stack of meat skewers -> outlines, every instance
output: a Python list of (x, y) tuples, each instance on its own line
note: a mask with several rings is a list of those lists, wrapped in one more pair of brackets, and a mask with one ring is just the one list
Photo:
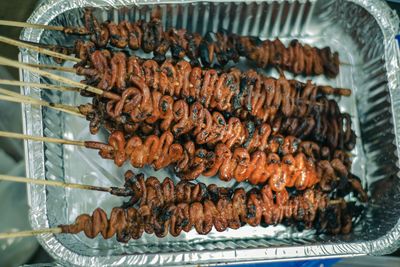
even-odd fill
[[(356, 135), (352, 129), (350, 115), (341, 112), (337, 102), (329, 95), (350, 96), (351, 90), (316, 84), (309, 80), (305, 83), (285, 77), (284, 70), (295, 74), (336, 76), (339, 71), (339, 55), (328, 48), (319, 49), (293, 40), (287, 47), (278, 39), (272, 41), (221, 32), (208, 34), (204, 36), (181, 29), (164, 29), (160, 18), (153, 16), (150, 21), (124, 22), (117, 24), (111, 22), (99, 23), (89, 9), (85, 14), (85, 31), (90, 38), (80, 38), (73, 48), (53, 46), (53, 50), (74, 55), (80, 60), (74, 67), (76, 74), (84, 76), (81, 95), (92, 98), (92, 103), (79, 106), (79, 113), (85, 115), (90, 124), (90, 132), (95, 135), (103, 126), (110, 134), (107, 142), (84, 141), (83, 146), (98, 150), (101, 157), (112, 160), (120, 167), (128, 160), (133, 167), (140, 168), (148, 165), (157, 170), (171, 166), (181, 181), (177, 186), (168, 178), (161, 183), (152, 176), (145, 181), (142, 176), (127, 172), (125, 188), (130, 188), (133, 197), (122, 207), (113, 209), (109, 220), (103, 210), (98, 209), (91, 215), (80, 215), (74, 224), (59, 226), (62, 233), (76, 233), (83, 231), (90, 239), (101, 233), (105, 239), (117, 234), (117, 240), (123, 242), (139, 238), (144, 232), (162, 237), (169, 233), (175, 236), (194, 227), (199, 234), (208, 234), (214, 227), (218, 232), (229, 228), (236, 229), (245, 224), (253, 226), (262, 224), (273, 225), (280, 223), (298, 224), (335, 234), (350, 232), (354, 218), (360, 213), (354, 202), (345, 202), (344, 197), (351, 193), (364, 203), (368, 199), (360, 181), (351, 171), (351, 158), (349, 152), (355, 147)], [(233, 189), (188, 182), (201, 176), (216, 177), (224, 181), (250, 182), (256, 186), (247, 193), (241, 188)], [(229, 65), (237, 62), (242, 57), (262, 68), (277, 67), (280, 74), (278, 78), (269, 77), (253, 69), (242, 71)], [(154, 55), (153, 59), (138, 58), (133, 52), (139, 49)]]

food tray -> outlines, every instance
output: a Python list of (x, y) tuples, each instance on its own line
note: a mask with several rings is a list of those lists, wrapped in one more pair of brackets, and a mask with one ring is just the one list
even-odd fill
[[(96, 7), (95, 15), (102, 20), (113, 20), (149, 18), (151, 9), (155, 5), (161, 5), (165, 26), (184, 27), (201, 33), (222, 28), (243, 35), (252, 35), (268, 38), (280, 37), (285, 43), (294, 38), (316, 46), (329, 46), (340, 53), (342, 63), (339, 77), (329, 80), (320, 75), (312, 80), (317, 83), (352, 88), (352, 97), (341, 99), (339, 103), (341, 110), (351, 113), (355, 131), (358, 137), (356, 147), (352, 152), (354, 156), (353, 171), (368, 188), (371, 198), (367, 209), (351, 234), (344, 236), (318, 236), (312, 231), (299, 232), (295, 229), (282, 226), (268, 227), (245, 227), (220, 233), (213, 231), (207, 236), (198, 235), (193, 231), (176, 238), (168, 237), (160, 239), (145, 234), (141, 239), (122, 244), (113, 239), (105, 241), (101, 237), (91, 240), (82, 235), (43, 235), (38, 237), (39, 241), (50, 254), (61, 262), (80, 266), (95, 265), (155, 265), (210, 264), (339, 257), (369, 254), (382, 254), (390, 252), (400, 244), (400, 183), (398, 172), (400, 98), (399, 89), (399, 49), (394, 37), (398, 31), (399, 19), (383, 1), (363, 0), (319, 1), (216, 1), (212, 3), (199, 1), (184, 1), (82, 0), (60, 1), (48, 0), (39, 6), (28, 21), (34, 23), (61, 25), (82, 25), (82, 9), (87, 6)], [(121, 186), (123, 172), (129, 168), (128, 163), (119, 169), (110, 161), (100, 159), (95, 151), (75, 147), (33, 142), (25, 142), (27, 176), (70, 182), (76, 182), (106, 186)], [(33, 228), (44, 228), (72, 222), (79, 213), (91, 213), (98, 205), (110, 213), (111, 207), (121, 204), (122, 199), (102, 193), (29, 185), (30, 219)], [(23, 109), (25, 134), (83, 140), (104, 140), (106, 135), (90, 136), (86, 121), (52, 110), (25, 105)], [(43, 43), (72, 44), (75, 37), (65, 36), (61, 33), (31, 29), (25, 29), (21, 36), (24, 40)], [(45, 92), (36, 88), (26, 87), (21, 89), (27, 95), (74, 105), (90, 101), (76, 94), (68, 93)], [(21, 60), (28, 63), (52, 64), (51, 58), (21, 50)], [(50, 83), (50, 81), (24, 71), (20, 74), (24, 81)], [(201, 178), (203, 182), (235, 187), (239, 186), (250, 187), (245, 183), (224, 183), (214, 178)], [(173, 175), (169, 170), (155, 173), (148, 168), (141, 170), (148, 175), (153, 174), (160, 178)], [(239, 67), (248, 69), (248, 63), (240, 62)], [(278, 72), (271, 70), (265, 73), (276, 76)], [(67, 77), (79, 80), (74, 74)], [(306, 81), (305, 76), (295, 78)]]

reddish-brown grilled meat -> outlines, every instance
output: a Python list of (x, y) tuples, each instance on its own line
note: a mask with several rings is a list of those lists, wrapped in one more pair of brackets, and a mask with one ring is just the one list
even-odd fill
[[(147, 53), (153, 52), (156, 62), (162, 62), (166, 60), (166, 52), (171, 51), (172, 58), (181, 59), (187, 56), (190, 60), (192, 66), (197, 66), (201, 63), (207, 67), (211, 66), (215, 63), (220, 66), (226, 65), (229, 61), (238, 62), (240, 57), (245, 57), (263, 68), (274, 66), (297, 74), (316, 75), (324, 74), (330, 77), (336, 77), (339, 72), (339, 57), (337, 52), (332, 53), (329, 47), (321, 48), (312, 47), (306, 44), (302, 44), (297, 40), (292, 40), (287, 47), (278, 38), (273, 41), (267, 40), (263, 41), (256, 37), (242, 36), (221, 31), (216, 33), (208, 32), (204, 37), (197, 33), (190, 33), (184, 29), (164, 29), (161, 20), (155, 16), (148, 22), (141, 20), (135, 22), (123, 21), (118, 24), (110, 21), (99, 23), (89, 9), (85, 14), (85, 24), (88, 31), (92, 32), (91, 41), (98, 47), (102, 48), (108, 45), (118, 48), (129, 48), (133, 50), (141, 49)], [(78, 53), (82, 60), (86, 60), (87, 53)]]
[(206, 199), (216, 199), (232, 195), (232, 189), (225, 187), (218, 187), (213, 184), (207, 187), (204, 183), (194, 183), (187, 181), (181, 181), (176, 184), (167, 176), (161, 183), (156, 177), (151, 176), (145, 179), (143, 174), (139, 174), (135, 175), (132, 171), (128, 170), (125, 174), (125, 178), (124, 193), (128, 192), (127, 196), (130, 196), (129, 201), (124, 203), (123, 207), (130, 207), (137, 204), (139, 207), (146, 205), (152, 210), (161, 208), (165, 205), (169, 204), (182, 203), (190, 204), (196, 202), (200, 202)]
[(201, 148), (196, 148), (193, 142), (189, 141), (182, 145), (174, 140), (172, 133), (164, 132), (161, 136), (153, 135), (143, 138), (136, 136), (125, 139), (124, 134), (118, 130), (111, 134), (108, 144), (96, 142), (85, 142), (86, 147), (100, 150), (99, 154), (104, 158), (113, 159), (117, 166), (121, 166), (128, 159), (133, 167), (141, 168), (147, 165), (151, 165), (157, 170), (173, 164), (177, 173), (183, 180), (193, 180), (202, 174), (206, 176), (213, 176), (218, 175), (220, 179), (227, 181), (233, 179), (240, 181), (246, 180), (254, 184), (263, 184), (267, 182), (274, 191), (280, 191), (288, 187), (296, 187), (299, 191), (321, 182), (322, 190), (330, 190), (339, 183), (340, 178), (347, 179), (348, 167), (338, 157), (331, 160), (314, 161), (312, 157), (308, 157), (303, 153), (287, 154), (282, 157), (275, 153), (267, 153), (260, 151), (249, 153), (245, 148), (237, 148), (231, 149), (224, 144), (220, 143), (212, 150)]
[[(324, 229), (336, 234), (340, 232), (347, 233), (351, 230), (352, 218), (346, 209), (346, 202), (341, 201), (339, 205), (330, 205), (327, 195), (314, 189), (308, 189), (294, 196), (290, 196), (286, 193), (274, 193), (267, 184), (260, 190), (254, 189), (247, 193), (241, 188), (235, 190), (231, 196), (219, 197), (215, 199), (205, 199), (199, 202), (188, 203), (184, 202), (178, 203), (169, 202), (156, 209), (146, 204), (136, 208), (132, 207), (124, 208), (113, 208), (109, 220), (105, 211), (99, 208), (95, 210), (91, 216), (87, 214), (80, 215), (72, 225), (60, 225), (63, 233), (75, 234), (83, 231), (87, 237), (93, 238), (100, 234), (107, 240), (116, 235), (118, 242), (127, 242), (131, 239), (139, 239), (143, 233), (154, 234), (158, 237), (164, 237), (169, 233), (173, 236), (178, 236), (182, 231), (188, 232), (194, 228), (199, 234), (208, 234), (214, 228), (218, 231), (224, 231), (229, 228), (237, 229), (246, 224), (254, 227), (262, 223), (266, 225), (276, 225), (284, 220), (304, 224), (305, 228), (310, 228), (318, 224), (319, 230)], [(335, 218), (334, 222), (331, 218)]]
[[(109, 90), (116, 88), (121, 94), (121, 100), (109, 100), (106, 105), (107, 112), (111, 120), (118, 120), (124, 123), (128, 120), (117, 118), (123, 113), (129, 113), (133, 122), (144, 121), (151, 117), (147, 123), (154, 123), (158, 117), (168, 117), (164, 126), (168, 125), (180, 116), (184, 119), (190, 112), (187, 102), (191, 103), (195, 101), (205, 109), (219, 110), (226, 116), (236, 116), (242, 119), (249, 119), (254, 118), (258, 121), (271, 123), (275, 133), (293, 135), (302, 139), (307, 138), (329, 146), (333, 150), (339, 147), (353, 148), (355, 141), (355, 135), (351, 128), (351, 122), (348, 115), (341, 113), (336, 102), (317, 95), (321, 87), (315, 86), (310, 82), (303, 84), (293, 80), (288, 80), (283, 76), (277, 79), (260, 75), (253, 71), (242, 73), (238, 70), (233, 70), (227, 73), (219, 73), (215, 70), (203, 70), (197, 67), (193, 68), (185, 61), (181, 61), (176, 64), (167, 61), (161, 66), (152, 60), (142, 60), (133, 56), (128, 59), (123, 53), (119, 52), (112, 56), (107, 50), (101, 51), (97, 50), (90, 55), (94, 69), (78, 66), (77, 72), (87, 76), (85, 82)], [(100, 123), (99, 116), (91, 115), (92, 120)], [(191, 126), (188, 124), (177, 125), (181, 130)], [(105, 67), (105, 62), (109, 62), (112, 67)], [(94, 123), (94, 128), (98, 129), (98, 125)], [(125, 76), (125, 81), (120, 79)], [(96, 100), (97, 104), (102, 101)]]

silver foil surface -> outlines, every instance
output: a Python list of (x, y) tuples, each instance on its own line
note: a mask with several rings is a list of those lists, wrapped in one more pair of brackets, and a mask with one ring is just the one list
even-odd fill
[[(328, 79), (322, 76), (312, 78), (315, 83), (351, 88), (354, 92), (350, 98), (341, 98), (339, 103), (342, 111), (350, 112), (358, 139), (353, 154), (353, 172), (361, 178), (370, 195), (368, 208), (349, 236), (331, 236), (317, 235), (312, 231), (299, 232), (295, 229), (282, 226), (266, 227), (245, 227), (220, 233), (213, 231), (207, 236), (198, 235), (193, 231), (176, 238), (168, 237), (161, 239), (145, 234), (141, 239), (122, 244), (113, 239), (105, 241), (101, 237), (91, 240), (82, 235), (42, 235), (38, 238), (43, 247), (61, 263), (80, 266), (171, 265), (196, 264), (212, 264), (288, 260), (352, 256), (368, 254), (377, 255), (393, 251), (400, 243), (400, 195), (399, 162), (400, 121), (399, 50), (395, 37), (399, 30), (399, 19), (384, 1), (366, 0), (228, 1), (203, 2), (199, 1), (83, 0), (56, 1), (48, 0), (39, 6), (29, 19), (31, 23), (62, 25), (82, 25), (83, 7), (95, 7), (95, 14), (100, 20), (149, 19), (152, 6), (161, 5), (165, 26), (182, 27), (201, 33), (222, 28), (239, 34), (259, 36), (263, 39), (279, 37), (285, 42), (295, 38), (318, 47), (329, 46), (340, 53), (341, 62), (340, 75), (335, 79)], [(30, 142), (25, 143), (27, 176), (37, 178), (109, 186), (122, 186), (123, 174), (129, 168), (128, 163), (119, 169), (110, 161), (101, 159), (96, 152), (82, 148)], [(29, 185), (30, 218), (33, 229), (50, 227), (73, 222), (80, 213), (90, 213), (98, 206), (110, 212), (111, 208), (121, 204), (123, 200), (105, 193), (93, 192)], [(82, 140), (104, 140), (106, 135), (91, 136), (85, 120), (48, 109), (25, 105), (23, 109), (25, 134)], [(76, 37), (64, 35), (60, 33), (33, 29), (24, 29), (21, 39), (40, 43), (72, 45)], [(74, 105), (91, 101), (77, 94), (50, 92), (31, 87), (25, 87), (21, 90), (27, 95), (48, 100)], [(54, 63), (50, 58), (21, 49), (21, 60), (25, 62), (49, 64)], [(225, 183), (215, 178), (201, 178), (200, 181), (226, 186), (250, 188), (249, 184)], [(31, 73), (21, 71), (22, 80), (32, 82), (55, 83)], [(156, 172), (147, 168), (140, 170), (147, 175), (154, 175), (161, 179), (167, 176), (177, 179), (169, 169)], [(239, 62), (239, 68), (255, 67), (245, 62)], [(268, 70), (266, 74), (277, 76), (276, 70)], [(68, 74), (70, 78), (79, 81), (79, 76)], [(295, 77), (304, 81), (308, 77)]]

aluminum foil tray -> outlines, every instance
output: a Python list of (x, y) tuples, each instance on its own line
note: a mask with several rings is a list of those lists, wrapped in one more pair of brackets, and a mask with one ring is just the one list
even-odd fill
[[(34, 23), (61, 25), (82, 25), (82, 13), (85, 6), (95, 7), (95, 15), (102, 20), (113, 20), (149, 18), (151, 9), (155, 5), (162, 6), (164, 26), (183, 27), (202, 33), (223, 28), (242, 35), (252, 35), (268, 38), (280, 37), (285, 43), (294, 38), (316, 46), (329, 46), (340, 53), (342, 63), (338, 78), (329, 80), (321, 76), (313, 78), (313, 82), (354, 89), (351, 97), (339, 99), (342, 111), (350, 112), (358, 138), (356, 147), (352, 153), (354, 157), (353, 172), (360, 176), (369, 193), (371, 199), (368, 208), (349, 236), (333, 236), (316, 235), (313, 231), (299, 232), (295, 229), (281, 226), (269, 227), (245, 227), (220, 233), (214, 231), (206, 236), (198, 235), (193, 231), (176, 238), (168, 237), (160, 239), (145, 234), (141, 239), (122, 244), (113, 239), (105, 241), (101, 238), (89, 239), (82, 235), (43, 235), (38, 238), (43, 247), (60, 262), (83, 266), (94, 266), (211, 264), (338, 257), (389, 253), (399, 246), (400, 230), (399, 128), (400, 105), (399, 82), (399, 49), (394, 37), (398, 31), (399, 19), (383, 1), (366, 0), (260, 1), (224, 1), (204, 2), (200, 1), (82, 0), (59, 1), (49, 0), (39, 6), (28, 21)], [(75, 147), (33, 142), (25, 142), (27, 175), (33, 177), (106, 186), (121, 186), (123, 173), (129, 168), (128, 164), (118, 169), (112, 162), (99, 158), (97, 152)], [(44, 228), (72, 222), (79, 213), (90, 213), (98, 206), (110, 211), (112, 207), (121, 204), (122, 199), (102, 193), (29, 185), (30, 219), (33, 228)], [(90, 136), (87, 121), (48, 109), (26, 105), (23, 109), (25, 134), (84, 140), (105, 140), (106, 134)], [(27, 29), (22, 34), (21, 39), (34, 42), (71, 45), (76, 37), (66, 36), (58, 32)], [(80, 104), (91, 100), (72, 93), (45, 92), (33, 87), (21, 88), (25, 94), (56, 102)], [(21, 60), (25, 62), (49, 64), (53, 62), (48, 58), (22, 49)], [(26, 72), (20, 72), (23, 81), (49, 83), (53, 82)], [(153, 174), (160, 178), (174, 175), (168, 170), (155, 173), (148, 169), (142, 169), (148, 175)], [(226, 184), (215, 178), (202, 179), (203, 182), (236, 187), (237, 183)], [(240, 62), (239, 68), (255, 67), (245, 62)], [(72, 79), (79, 80), (78, 76), (68, 75)], [(278, 75), (273, 70), (265, 74)], [(239, 186), (250, 187), (245, 182)], [(307, 77), (295, 77), (303, 81)]]

